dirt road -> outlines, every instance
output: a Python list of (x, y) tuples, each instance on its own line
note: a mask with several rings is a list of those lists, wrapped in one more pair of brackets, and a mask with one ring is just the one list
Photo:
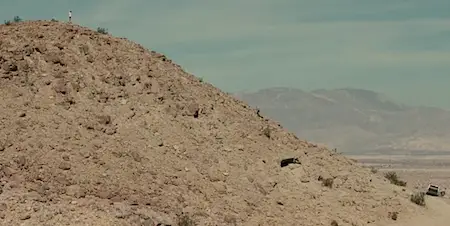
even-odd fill
[(449, 201), (448, 200), (441, 198), (427, 196), (427, 204), (425, 213), (409, 219), (401, 220), (393, 224), (388, 225), (391, 226), (425, 226), (423, 225), (432, 226), (446, 226), (450, 225), (450, 204), (445, 201)]

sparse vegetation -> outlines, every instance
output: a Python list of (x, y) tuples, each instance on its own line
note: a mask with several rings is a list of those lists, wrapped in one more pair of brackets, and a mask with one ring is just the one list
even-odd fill
[(59, 21), (54, 18), (52, 18), (51, 21), (53, 22), (57, 22)]
[(196, 226), (195, 222), (187, 215), (183, 215), (185, 214), (181, 215), (178, 219), (177, 224), (179, 226)]
[(370, 167), (372, 173), (376, 174), (378, 171), (378, 169), (372, 166), (373, 167)]
[(388, 217), (395, 221), (398, 219), (398, 212), (389, 212), (388, 215)]
[(106, 28), (98, 27), (97, 29), (97, 33), (98, 32), (102, 34), (108, 34), (108, 29)]
[(22, 18), (18, 17), (20, 16), (15, 16), (13, 20), (15, 21), (13, 22), (19, 22), (23, 21)]
[(322, 180), (322, 185), (326, 187), (332, 188), (334, 180), (332, 179), (334, 178), (329, 178)]
[(4, 20), (4, 24), (6, 25), (10, 25), (14, 22), (15, 23), (23, 21), (23, 19), (21, 17), (17, 16), (16, 15), (13, 19), (13, 21), (9, 20)]
[(396, 172), (388, 172), (386, 173), (385, 174), (385, 178), (389, 180), (391, 184), (398, 185), (396, 186), (401, 186), (405, 187), (407, 184), (407, 182), (405, 181), (400, 180), (397, 175)]
[(413, 194), (412, 194), (410, 198), (411, 201), (416, 204), (420, 206), (424, 206), (426, 205), (425, 202), (425, 193), (423, 192), (418, 192)]
[(271, 138), (271, 129), (268, 127), (267, 127), (263, 129), (263, 133), (267, 138)]

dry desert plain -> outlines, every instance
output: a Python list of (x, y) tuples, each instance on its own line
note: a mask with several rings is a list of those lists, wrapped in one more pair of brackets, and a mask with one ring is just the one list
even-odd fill
[(348, 157), (355, 159), (361, 164), (367, 167), (372, 167), (377, 173), (382, 175), (388, 172), (396, 172), (400, 179), (407, 182), (406, 187), (418, 191), (426, 191), (428, 185), (433, 184), (437, 185), (447, 192), (444, 197), (436, 197), (426, 196), (427, 207), (426, 208), (428, 213), (411, 219), (407, 221), (403, 221), (391, 225), (404, 226), (409, 225), (411, 226), (418, 225), (440, 226), (449, 225), (450, 215), (447, 215), (450, 211), (448, 204), (450, 204), (450, 195), (448, 194), (450, 186), (450, 153), (437, 154), (427, 155), (426, 153), (402, 155), (353, 155)]

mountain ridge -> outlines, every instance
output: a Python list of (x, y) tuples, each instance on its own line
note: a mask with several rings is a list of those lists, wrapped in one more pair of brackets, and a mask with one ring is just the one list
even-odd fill
[[(247, 102), (252, 106), (260, 108), (262, 112), (277, 120), (300, 137), (320, 143), (324, 143), (330, 146), (340, 148), (344, 152), (375, 152), (388, 149), (396, 150), (400, 149), (411, 150), (450, 151), (450, 142), (446, 141), (450, 136), (450, 111), (434, 107), (420, 106), (411, 106), (393, 101), (385, 95), (374, 91), (354, 88), (344, 88), (328, 90), (320, 89), (307, 92), (299, 89), (278, 87), (273, 90), (269, 88), (253, 92), (241, 93), (236, 93), (235, 96)], [(338, 131), (344, 131), (349, 135), (345, 136)], [(356, 139), (351, 139), (353, 135)]]

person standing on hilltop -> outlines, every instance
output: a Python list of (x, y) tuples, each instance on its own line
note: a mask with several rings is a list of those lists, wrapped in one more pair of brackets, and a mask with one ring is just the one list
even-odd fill
[(72, 11), (70, 9), (69, 14), (69, 22), (71, 22), (72, 15)]

